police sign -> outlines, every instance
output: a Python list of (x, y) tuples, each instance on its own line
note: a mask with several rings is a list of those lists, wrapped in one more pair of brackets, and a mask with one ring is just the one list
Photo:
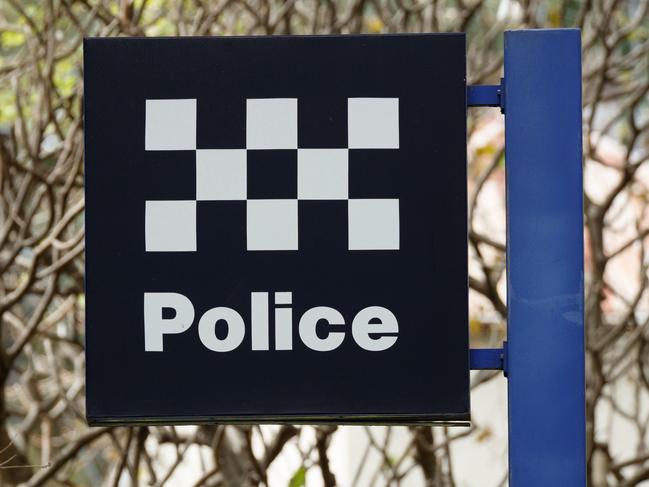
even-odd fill
[(91, 424), (116, 423), (234, 421), (302, 422), (451, 422), (469, 419), (467, 308), (465, 39), (462, 34), (381, 36), (146, 39), (90, 39), (85, 41), (85, 103), (87, 370), (87, 418)]

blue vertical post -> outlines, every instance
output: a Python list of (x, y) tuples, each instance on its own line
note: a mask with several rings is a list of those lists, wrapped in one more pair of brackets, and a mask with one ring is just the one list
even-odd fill
[(505, 82), (504, 103), (506, 136), (508, 277), (508, 341), (507, 352), (508, 374), (510, 486), (515, 487), (585, 486), (586, 480), (585, 453), (585, 405), (584, 358), (581, 90), (580, 30), (555, 30), (514, 31), (505, 33)]

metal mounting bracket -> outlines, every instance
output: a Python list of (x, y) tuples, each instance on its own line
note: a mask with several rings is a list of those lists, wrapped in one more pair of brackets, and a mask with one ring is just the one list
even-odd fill
[(505, 114), (505, 81), (502, 77), (499, 85), (471, 85), (467, 86), (467, 106), (472, 107), (500, 107), (501, 113)]
[(470, 368), (473, 370), (503, 370), (505, 376), (507, 376), (507, 342), (505, 341), (502, 348), (496, 348), (482, 349), (478, 348), (474, 349), (470, 349)]

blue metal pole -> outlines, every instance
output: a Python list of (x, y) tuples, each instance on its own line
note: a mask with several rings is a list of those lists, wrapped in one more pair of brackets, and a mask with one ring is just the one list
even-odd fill
[(586, 482), (585, 451), (585, 405), (584, 358), (581, 90), (581, 58), (579, 29), (513, 31), (505, 33), (505, 80), (504, 102), (506, 137), (508, 278), (508, 374), (510, 487), (584, 486)]

